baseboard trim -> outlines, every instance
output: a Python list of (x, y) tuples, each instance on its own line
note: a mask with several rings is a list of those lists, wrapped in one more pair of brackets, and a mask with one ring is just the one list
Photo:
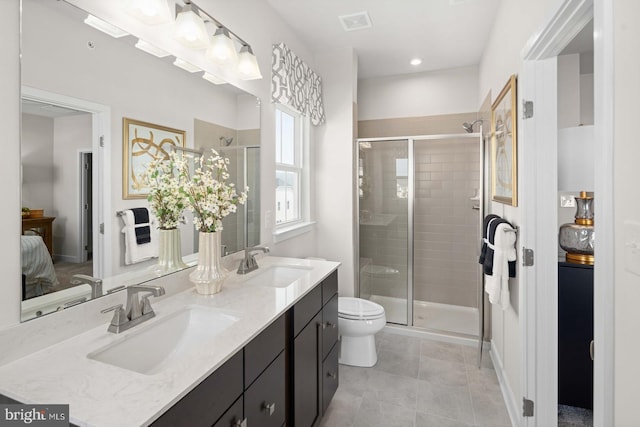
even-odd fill
[(511, 422), (512, 426), (516, 426), (520, 425), (520, 407), (516, 398), (511, 389), (507, 380), (502, 361), (496, 350), (496, 346), (492, 345), (490, 347), (490, 354), (503, 396)]

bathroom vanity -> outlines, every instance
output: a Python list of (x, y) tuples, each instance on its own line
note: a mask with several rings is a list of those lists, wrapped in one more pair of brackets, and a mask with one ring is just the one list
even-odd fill
[(175, 274), (176, 285), (185, 289), (152, 302), (157, 317), (119, 334), (107, 333), (108, 321), (79, 335), (32, 353), (0, 367), (0, 394), (19, 402), (32, 403), (69, 403), (71, 423), (82, 426), (169, 425), (210, 426), (312, 426), (322, 417), (338, 385), (337, 262), (266, 257), (260, 260), (260, 269), (245, 275), (231, 274), (221, 293), (211, 296), (198, 295), (188, 284), (186, 274)]

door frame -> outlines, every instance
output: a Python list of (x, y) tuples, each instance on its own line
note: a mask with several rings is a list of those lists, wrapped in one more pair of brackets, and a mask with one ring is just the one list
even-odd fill
[[(86, 200), (87, 192), (87, 177), (89, 174), (85, 172), (85, 168), (84, 166), (88, 159), (91, 158), (93, 153), (91, 149), (82, 149), (78, 151), (79, 168), (77, 197), (78, 215), (79, 219), (78, 224), (78, 232), (79, 240), (77, 258), (79, 262), (83, 263), (88, 261), (88, 244), (89, 238), (87, 235), (87, 215), (85, 212), (84, 201)], [(93, 217), (93, 198), (90, 205), (92, 209), (90, 213)], [(92, 230), (88, 231), (92, 233)]]
[[(94, 260), (93, 276), (98, 277), (112, 276), (112, 260), (111, 235), (112, 231), (111, 210), (111, 146), (106, 142), (111, 140), (111, 110), (109, 106), (104, 105), (23, 85), (21, 89), (21, 97), (27, 99), (60, 106), (80, 111), (84, 111), (92, 114), (92, 125), (91, 150), (93, 154), (92, 181), (97, 191), (93, 191), (92, 197), (93, 213), (93, 254)], [(102, 231), (100, 224), (104, 224)]]
[(593, 16), (594, 22), (594, 70), (595, 106), (594, 117), (597, 146), (594, 166), (597, 206), (598, 256), (594, 272), (594, 334), (595, 348), (594, 373), (594, 426), (613, 426), (613, 364), (614, 360), (613, 289), (614, 278), (613, 229), (613, 5), (605, 0), (564, 0), (542, 29), (532, 37), (523, 50), (524, 65), (519, 98), (534, 101), (534, 118), (527, 120), (521, 120), (521, 152), (522, 182), (522, 192), (528, 196), (522, 200), (522, 246), (535, 250), (535, 266), (523, 269), (523, 287), (520, 322), (522, 337), (522, 396), (535, 402), (535, 416), (522, 418), (522, 426), (548, 426), (557, 424), (557, 233), (558, 225), (555, 216), (550, 227), (548, 213), (557, 211), (557, 168), (549, 168), (548, 164), (557, 164), (557, 55)]

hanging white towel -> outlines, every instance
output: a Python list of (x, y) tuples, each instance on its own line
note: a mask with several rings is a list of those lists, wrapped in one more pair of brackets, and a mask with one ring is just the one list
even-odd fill
[[(142, 224), (135, 224), (134, 213), (130, 210), (125, 210), (122, 217), (125, 224), (121, 231), (125, 236), (125, 264), (128, 265), (141, 262), (153, 258), (158, 257), (159, 248), (158, 247), (158, 233), (155, 219), (150, 216), (150, 223)], [(136, 238), (135, 228), (141, 226), (150, 226), (151, 230), (151, 242), (138, 245)]]
[(513, 228), (507, 223), (501, 223), (495, 229), (494, 245), (489, 244), (489, 246), (494, 252), (492, 275), (485, 274), (485, 290), (489, 296), (489, 301), (493, 304), (499, 304), (503, 310), (507, 309), (510, 303), (509, 294), (509, 261), (515, 261), (517, 255), (515, 245), (517, 235), (513, 232), (508, 232), (504, 231)]

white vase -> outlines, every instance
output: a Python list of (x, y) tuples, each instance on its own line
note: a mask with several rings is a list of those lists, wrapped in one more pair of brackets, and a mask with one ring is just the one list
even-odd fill
[(198, 293), (203, 294), (214, 294), (220, 292), (224, 282), (229, 274), (229, 271), (222, 266), (221, 261), (221, 232), (199, 232), (199, 244), (198, 263), (194, 271), (189, 274), (190, 281), (194, 284)]
[(188, 266), (183, 262), (181, 252), (181, 239), (180, 230), (176, 228), (177, 229), (159, 229), (159, 244), (158, 263), (152, 268), (157, 275), (162, 275), (183, 269)]

